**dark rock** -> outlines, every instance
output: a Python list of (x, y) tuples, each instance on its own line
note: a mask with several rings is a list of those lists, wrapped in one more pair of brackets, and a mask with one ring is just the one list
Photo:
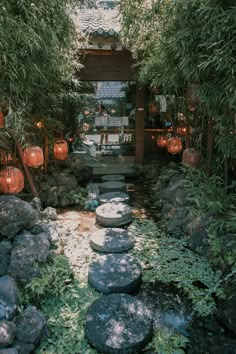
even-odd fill
[(1, 212), (0, 217), (0, 235), (7, 238), (12, 239), (20, 232), (23, 230), (29, 230), (37, 219), (37, 213), (30, 204), (14, 196), (8, 196), (0, 196), (0, 208)]
[(198, 253), (202, 256), (207, 256), (209, 252), (208, 235), (207, 231), (203, 230), (204, 231), (196, 231), (191, 234), (187, 240), (188, 246), (191, 250)]
[(58, 193), (58, 189), (57, 187), (53, 187), (49, 190), (49, 194), (48, 192), (44, 192), (46, 193), (42, 195), (40, 193), (40, 197), (45, 201), (46, 205), (53, 207), (56, 207), (58, 204), (58, 200), (59, 196)]
[(96, 231), (91, 235), (90, 244), (93, 249), (97, 251), (108, 253), (119, 253), (124, 252), (128, 250), (134, 246), (134, 239), (130, 233), (129, 233), (125, 230), (117, 228), (102, 228), (104, 229), (99, 229)]
[(0, 320), (11, 320), (14, 316), (16, 312), (18, 303), (19, 293), (15, 280), (7, 275), (6, 275), (0, 278)]
[(16, 339), (18, 342), (27, 343), (31, 344), (36, 345), (40, 342), (40, 339), (43, 333), (44, 329), (46, 325), (46, 320), (43, 314), (39, 311), (33, 306), (28, 306), (25, 310), (21, 315), (17, 317), (16, 324), (17, 328), (16, 329)]
[(95, 347), (97, 351), (106, 354), (130, 354), (139, 352), (148, 342), (151, 338), (153, 329), (149, 311), (146, 308), (140, 301), (131, 296), (123, 294), (111, 294), (113, 295), (104, 296), (93, 303), (88, 310), (86, 317), (85, 330), (86, 337), (91, 345)]
[(127, 224), (131, 222), (132, 220), (132, 209), (127, 205), (123, 203), (107, 203), (100, 206), (96, 209), (96, 219), (98, 223), (104, 226), (109, 227), (119, 227)]
[(16, 305), (18, 304), (19, 292), (16, 283), (14, 279), (7, 275), (0, 278), (0, 299), (11, 305)]
[(57, 175), (56, 178), (58, 186), (69, 186), (71, 190), (77, 188), (77, 181), (75, 176), (73, 175), (62, 173), (61, 173)]
[(11, 242), (6, 240), (5, 240), (1, 242), (0, 243), (0, 277), (1, 277), (7, 274), (7, 270), (10, 262), (10, 255), (12, 247)]
[(0, 299), (0, 321), (5, 319), (8, 320), (12, 320), (15, 315), (16, 315), (17, 311), (17, 305), (13, 305), (9, 304), (6, 302)]
[(133, 293), (137, 289), (141, 282), (142, 275), (140, 266), (132, 256), (115, 254), (110, 254), (108, 255), (102, 256), (89, 267), (88, 280), (91, 285), (97, 290), (105, 294), (116, 293)]
[[(169, 218), (168, 222), (166, 226), (167, 232), (171, 234), (175, 234), (177, 232), (182, 232), (182, 228), (185, 223), (186, 218), (189, 212), (189, 209), (186, 207), (180, 207), (172, 209), (173, 210), (169, 212)], [(170, 215), (171, 213), (172, 211), (172, 215)]]
[(19, 354), (19, 353), (16, 348), (8, 348), (4, 349), (0, 349), (0, 354)]
[(42, 217), (47, 220), (56, 220), (57, 216), (57, 214), (56, 209), (51, 207), (47, 207), (42, 213)]
[(36, 197), (34, 197), (30, 204), (31, 204), (32, 207), (39, 212), (43, 211), (42, 210), (42, 204), (40, 199)]
[(42, 233), (35, 235), (28, 232), (24, 232), (16, 237), (13, 244), (13, 249), (11, 255), (11, 259), (9, 268), (8, 273), (16, 279), (23, 283), (30, 281), (32, 277), (36, 277), (39, 276), (39, 271), (37, 262), (45, 262), (50, 254), (50, 244), (49, 235), (46, 233)]
[(59, 236), (56, 228), (56, 224), (54, 223), (49, 223), (45, 224), (44, 222), (38, 222), (38, 223), (34, 225), (35, 226), (31, 229), (31, 233), (35, 235), (42, 233), (46, 233), (48, 235), (48, 239), (49, 239), (51, 243), (58, 241)]
[(4, 348), (12, 344), (13, 341), (16, 333), (16, 327), (13, 323), (6, 320), (2, 320), (1, 322), (0, 320), (0, 349)]
[(227, 300), (219, 307), (218, 308), (217, 312), (217, 316), (220, 321), (224, 327), (235, 334), (236, 334), (236, 294), (235, 294)]

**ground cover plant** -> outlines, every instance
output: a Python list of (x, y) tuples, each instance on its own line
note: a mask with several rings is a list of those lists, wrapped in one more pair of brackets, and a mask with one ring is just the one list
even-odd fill
[(221, 272), (213, 270), (207, 259), (198, 256), (188, 249), (184, 240), (179, 240), (165, 235), (163, 231), (159, 229), (153, 221), (145, 219), (140, 220), (136, 220), (130, 228), (136, 234), (137, 243), (133, 252), (136, 257), (141, 261), (144, 269), (143, 278), (144, 283), (148, 283), (159, 282), (167, 284), (172, 284), (183, 291), (193, 303), (193, 310), (197, 315), (206, 316), (213, 313), (216, 307), (214, 296), (215, 294), (220, 298), (224, 297), (223, 289), (221, 286)]

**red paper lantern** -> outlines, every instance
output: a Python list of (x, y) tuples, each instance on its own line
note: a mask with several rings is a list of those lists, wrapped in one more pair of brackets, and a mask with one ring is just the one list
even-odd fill
[(196, 150), (193, 148), (187, 148), (189, 149), (185, 149), (183, 153), (182, 162), (184, 164), (186, 164), (190, 166), (195, 167), (199, 164), (200, 158), (200, 152)]
[(176, 154), (180, 152), (182, 149), (182, 143), (181, 139), (177, 138), (173, 138), (175, 137), (168, 139), (167, 148), (168, 152), (172, 154)]
[(13, 166), (5, 166), (0, 172), (0, 189), (2, 193), (7, 194), (13, 194), (18, 193), (22, 191), (24, 187), (24, 176), (22, 172), (17, 168)]
[(160, 147), (166, 147), (168, 142), (168, 139), (170, 139), (166, 136), (158, 136), (157, 141), (157, 146)]
[(4, 165), (8, 164), (11, 160), (12, 162), (12, 158), (11, 154), (0, 150), (0, 156), (1, 164)]
[(55, 142), (54, 149), (54, 155), (57, 160), (66, 160), (68, 156), (68, 145), (66, 141), (67, 140), (58, 140)]
[(0, 109), (0, 129), (1, 129), (5, 127), (5, 120), (2, 112)]
[(187, 132), (187, 128), (183, 126), (182, 127), (178, 127), (177, 129), (177, 133), (182, 136), (185, 136)]
[(30, 167), (37, 168), (42, 165), (43, 165), (44, 161), (44, 159), (43, 152), (41, 148), (37, 146), (32, 146), (24, 150), (24, 161), (26, 165)]

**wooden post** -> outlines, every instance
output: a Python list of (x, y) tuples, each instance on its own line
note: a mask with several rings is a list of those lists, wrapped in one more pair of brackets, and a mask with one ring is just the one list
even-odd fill
[(49, 135), (45, 134), (45, 151), (44, 156), (45, 154), (44, 159), (44, 173), (47, 174), (48, 166), (48, 157), (49, 153), (48, 142), (48, 136)]
[(136, 155), (135, 162), (139, 164), (143, 164), (144, 152), (144, 128), (145, 108), (145, 87), (138, 87), (137, 85), (136, 94)]
[(15, 138), (15, 143), (17, 148), (23, 165), (26, 175), (28, 181), (33, 195), (34, 197), (38, 197), (38, 194), (35, 188), (34, 184), (30, 171), (28, 167), (25, 163), (24, 161), (24, 157), (22, 149), (20, 144)]
[(214, 131), (213, 118), (208, 121), (208, 133), (207, 150), (207, 172), (209, 176), (211, 172), (212, 159), (213, 151)]

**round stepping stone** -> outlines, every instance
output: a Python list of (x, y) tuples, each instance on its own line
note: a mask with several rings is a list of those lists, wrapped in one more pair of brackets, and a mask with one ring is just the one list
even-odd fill
[(105, 182), (100, 184), (100, 192), (101, 194), (105, 193), (114, 192), (126, 192), (126, 184), (123, 182), (119, 182), (113, 181), (111, 182)]
[(101, 179), (102, 181), (103, 182), (119, 181), (121, 182), (125, 181), (125, 177), (122, 175), (104, 175), (104, 177), (103, 175)]
[(90, 244), (92, 248), (93, 249), (97, 251), (109, 253), (121, 253), (129, 250), (130, 249), (134, 246), (134, 239), (132, 235), (125, 230), (118, 228), (105, 228), (97, 230), (93, 233), (90, 240)]
[(87, 311), (85, 323), (85, 334), (90, 344), (99, 352), (105, 354), (131, 354), (139, 352), (143, 348), (144, 348), (151, 338), (152, 337), (153, 329), (151, 317), (149, 310), (143, 305), (143, 303), (132, 296), (124, 294), (110, 294), (112, 295), (103, 296), (92, 304)]
[(127, 224), (131, 222), (132, 220), (132, 209), (127, 205), (123, 203), (107, 203), (100, 205), (96, 210), (96, 221), (100, 224), (106, 227), (119, 227)]
[(106, 193), (99, 195), (98, 199), (100, 204), (109, 203), (109, 202), (114, 203), (128, 203), (129, 201), (129, 195), (125, 193), (117, 192), (109, 192), (111, 193)]
[(88, 280), (91, 286), (95, 288), (96, 290), (105, 294), (116, 293), (133, 293), (137, 289), (141, 282), (142, 275), (141, 268), (139, 264), (135, 259), (135, 258), (129, 255), (110, 254), (99, 257), (99, 259), (90, 265), (88, 275)]

